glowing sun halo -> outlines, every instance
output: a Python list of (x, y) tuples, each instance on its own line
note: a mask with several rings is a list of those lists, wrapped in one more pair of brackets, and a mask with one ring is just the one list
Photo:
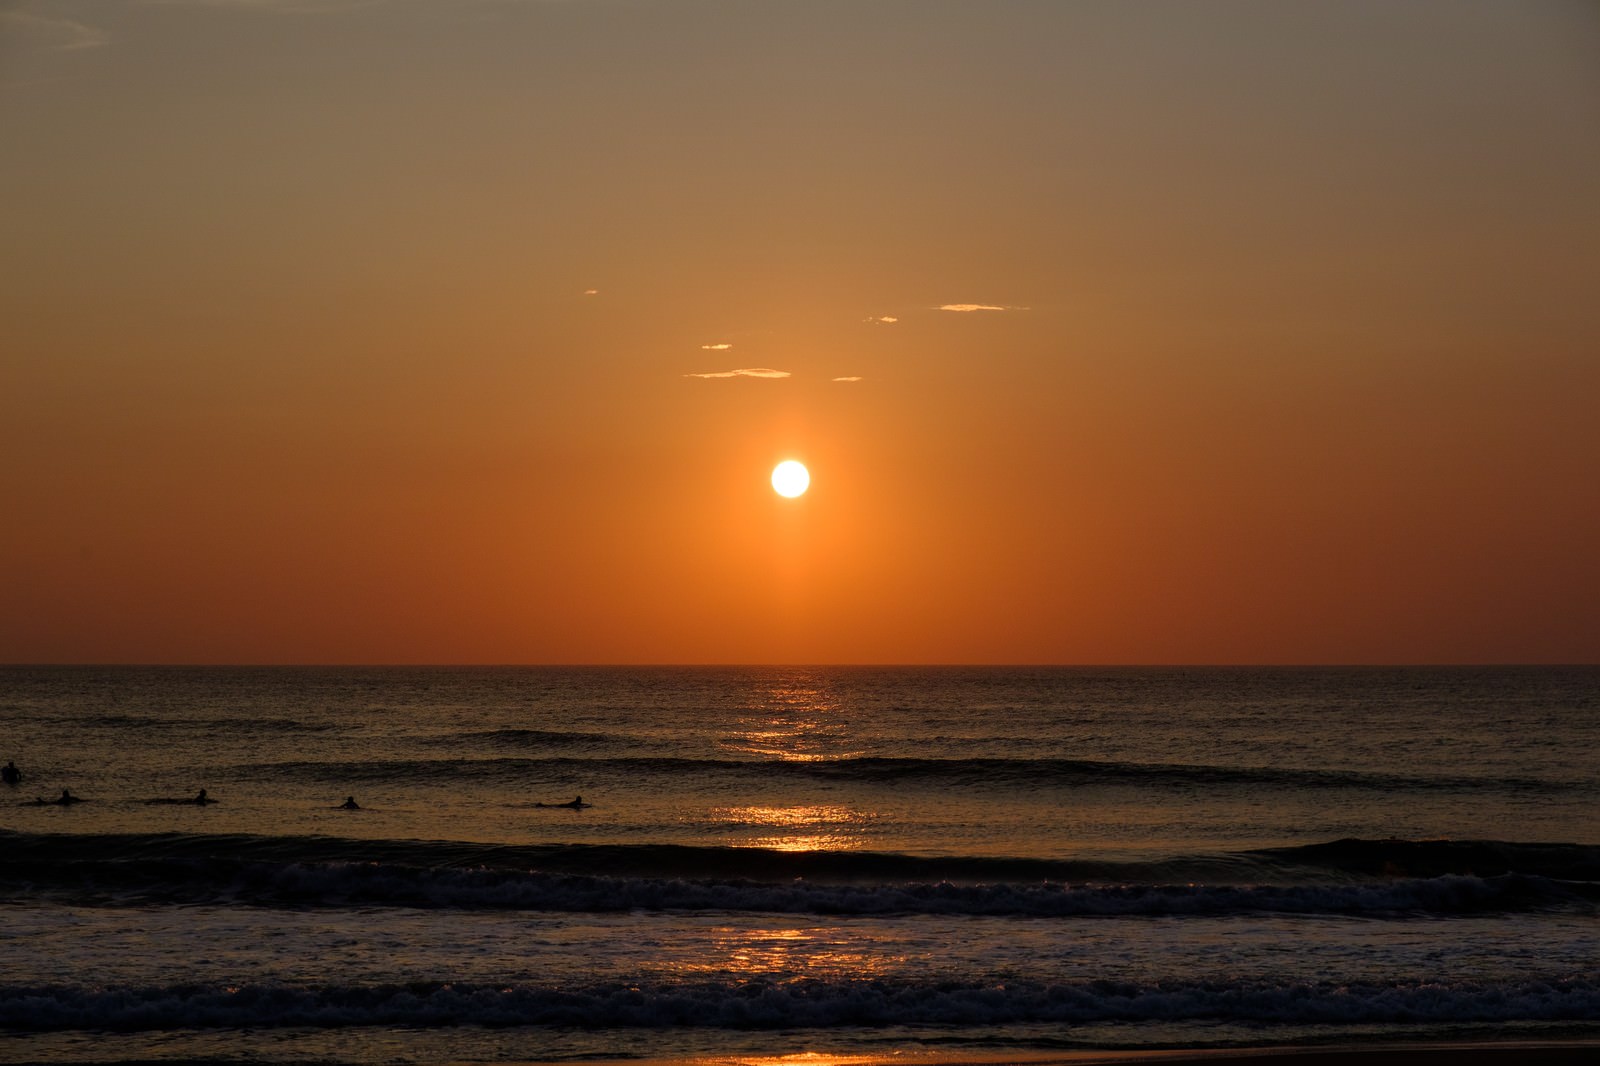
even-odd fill
[(794, 460), (787, 460), (778, 464), (772, 471), (771, 480), (773, 489), (782, 496), (792, 498), (797, 497), (805, 493), (809, 485), (810, 479), (809, 473), (803, 464)]

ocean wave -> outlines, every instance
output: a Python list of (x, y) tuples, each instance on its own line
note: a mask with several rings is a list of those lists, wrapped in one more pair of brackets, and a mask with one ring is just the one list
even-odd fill
[(578, 912), (703, 910), (834, 915), (954, 915), (1038, 917), (1223, 915), (1257, 913), (1400, 916), (1595, 908), (1600, 884), (1514, 871), (1289, 882), (1239, 876), (1269, 868), (1222, 857), (1209, 861), (1210, 878), (1177, 878), (1206, 869), (1208, 860), (1144, 864), (1058, 863), (993, 859), (928, 859), (857, 852), (795, 853), (742, 848), (556, 846), (512, 848), (464, 844), (185, 836), (74, 838), (12, 834), (0, 875), (0, 898), (53, 898), (118, 905), (222, 903), (274, 907), (384, 906), (468, 910), (508, 909)]
[[(176, 732), (246, 731), (264, 733), (321, 733), (333, 731), (338, 726), (329, 722), (311, 722), (288, 716), (195, 717), (191, 716), (170, 717), (152, 712), (139, 714), (109, 713), (71, 716), (70, 723), (74, 729), (136, 729), (146, 733), (153, 730)], [(7, 719), (13, 725), (26, 722), (59, 727), (64, 719), (59, 712), (39, 712), (14, 714)]]
[(1566, 880), (1600, 882), (1600, 847), (1567, 843), (1527, 843), (1484, 840), (1417, 840), (1395, 839), (1371, 840), (1348, 838), (1329, 842), (1278, 849), (1262, 849), (1249, 854), (1268, 861), (1328, 869), (1361, 876), (1432, 877), (1447, 874), (1489, 876), (1513, 873), (1526, 873)]
[(1217, 1021), (1260, 1025), (1470, 1023), (1591, 1020), (1600, 1014), (1600, 986), (1591, 978), (1577, 977), (1504, 984), (1464, 981), (1351, 984), (1172, 981), (1153, 983), (1098, 981), (1071, 983), (862, 980), (716, 981), (689, 983), (612, 983), (562, 988), (433, 982), (381, 985), (246, 984), (222, 987), (192, 983), (103, 988), (64, 984), (35, 986), (0, 984), (0, 1029), (14, 1033), (72, 1030), (133, 1031), (381, 1026), (456, 1027), (695, 1028), (749, 1030), (931, 1025), (939, 1028), (1050, 1023)]
[(482, 746), (512, 750), (564, 749), (577, 748), (610, 748), (634, 746), (642, 742), (638, 739), (621, 734), (562, 730), (546, 730), (527, 728), (515, 728), (453, 733), (434, 738), (433, 743), (441, 747)]
[(1169, 856), (1143, 861), (1020, 858), (997, 856), (925, 856), (854, 850), (795, 851), (748, 847), (659, 844), (487, 844), (445, 840), (371, 839), (330, 836), (183, 833), (42, 833), (0, 829), (0, 875), (16, 866), (161, 858), (221, 858), (289, 863), (345, 862), (427, 867), (471, 867), (627, 876), (708, 877), (784, 880), (799, 878), (858, 881), (944, 880), (960, 882), (1092, 881), (1129, 883), (1224, 882), (1235, 884), (1280, 884), (1453, 874), (1485, 877), (1521, 873), (1558, 880), (1600, 882), (1600, 844), (1436, 839), (1421, 840), (1349, 838), (1289, 847)]
[[(936, 786), (940, 788), (1021, 789), (1136, 786), (1185, 788), (1235, 786), (1397, 792), (1495, 791), (1539, 794), (1594, 790), (1593, 784), (1525, 777), (1406, 775), (1349, 770), (1041, 758), (977, 758), (943, 759), (866, 756), (804, 760), (745, 758), (710, 759), (662, 756), (585, 757), (571, 754), (543, 755), (413, 759), (309, 760), (249, 764), (230, 768), (235, 775), (329, 782), (453, 779), (516, 782), (539, 776), (583, 776), (590, 779), (734, 780), (783, 778), (844, 783)], [(613, 747), (617, 737), (529, 730), (500, 730), (468, 735), (466, 739), (518, 752), (552, 748)]]

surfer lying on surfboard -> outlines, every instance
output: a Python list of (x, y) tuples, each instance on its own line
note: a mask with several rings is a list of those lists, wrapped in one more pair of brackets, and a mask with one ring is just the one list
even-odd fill
[(208, 796), (206, 789), (200, 789), (198, 794), (191, 798), (158, 798), (146, 800), (147, 805), (192, 805), (203, 806), (220, 802)]
[(578, 809), (588, 808), (593, 805), (583, 802), (581, 795), (576, 797), (572, 801), (565, 803), (535, 803), (534, 806), (538, 808), (553, 808)]

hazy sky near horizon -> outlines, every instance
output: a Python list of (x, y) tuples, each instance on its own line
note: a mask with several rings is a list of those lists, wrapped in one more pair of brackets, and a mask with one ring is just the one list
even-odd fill
[[(1596, 662), (1600, 638), (1600, 4), (1578, 2), (957, 2), (953, 0), (10, 0), (0, 18), (0, 662), (955, 663)], [(796, 501), (775, 496), (766, 476), (785, 457), (807, 463), (813, 487)]]

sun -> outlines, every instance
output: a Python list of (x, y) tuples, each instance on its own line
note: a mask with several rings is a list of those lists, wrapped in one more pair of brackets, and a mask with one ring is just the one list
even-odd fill
[(803, 464), (794, 460), (787, 460), (778, 464), (772, 471), (771, 480), (773, 489), (780, 495), (790, 498), (798, 497), (807, 491), (810, 481), (809, 472)]

